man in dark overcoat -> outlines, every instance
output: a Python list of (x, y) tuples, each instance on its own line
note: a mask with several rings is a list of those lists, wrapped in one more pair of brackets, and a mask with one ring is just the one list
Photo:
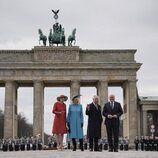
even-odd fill
[(105, 118), (105, 123), (107, 131), (108, 140), (109, 148), (109, 152), (118, 152), (118, 145), (119, 129), (120, 121), (119, 119), (120, 117), (123, 113), (123, 111), (120, 103), (115, 101), (115, 97), (114, 95), (110, 95), (109, 98), (110, 101), (107, 103), (105, 105), (103, 109), (103, 115)]
[[(94, 152), (95, 151), (99, 151), (98, 145), (98, 141), (101, 137), (101, 127), (102, 121), (101, 106), (99, 104), (99, 97), (97, 96), (93, 96), (93, 102), (87, 105), (86, 110), (86, 115), (88, 115), (88, 121), (87, 136), (89, 139), (89, 145), (90, 151), (93, 151), (94, 148)], [(94, 143), (94, 147), (93, 146)]]

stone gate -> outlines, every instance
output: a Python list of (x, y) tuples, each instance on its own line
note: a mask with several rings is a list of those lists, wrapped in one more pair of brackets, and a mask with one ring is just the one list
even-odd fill
[[(5, 86), (4, 129), (4, 137), (17, 136), (17, 90), (19, 86), (34, 87), (33, 116), (33, 131), (34, 135), (39, 134), (44, 135), (44, 87), (55, 86), (65, 86), (70, 87), (70, 97), (80, 93), (80, 86), (93, 86), (97, 88), (97, 93), (100, 97), (100, 103), (102, 107), (108, 100), (108, 86), (119, 86), (123, 88), (123, 104), (124, 108), (123, 125), (123, 135), (132, 140), (138, 135), (140, 131), (138, 118), (137, 95), (136, 85), (137, 81), (136, 74), (142, 64), (135, 62), (135, 56), (136, 50), (88, 50), (89, 49), (83, 50), (76, 46), (68, 47), (62, 46), (58, 47), (40, 46), (36, 46), (31, 50), (0, 50), (0, 86)], [(105, 134), (104, 128), (102, 131), (103, 137)]]

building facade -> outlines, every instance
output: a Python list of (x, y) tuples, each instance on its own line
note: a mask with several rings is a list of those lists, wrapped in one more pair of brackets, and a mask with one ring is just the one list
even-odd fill
[(154, 96), (149, 96), (147, 97), (140, 97), (139, 100), (140, 98), (139, 102), (139, 106), (140, 110), (139, 119), (141, 123), (140, 124), (140, 130), (141, 128), (140, 134), (143, 136), (149, 136), (153, 135), (158, 136), (158, 97)]

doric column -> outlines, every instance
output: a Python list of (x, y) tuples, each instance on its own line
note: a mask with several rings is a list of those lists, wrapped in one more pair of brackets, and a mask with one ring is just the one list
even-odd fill
[(44, 140), (44, 86), (42, 81), (34, 81), (34, 100), (33, 115), (33, 135), (36, 136), (38, 134), (40, 134), (43, 140)]
[(80, 94), (80, 82), (77, 80), (72, 80), (70, 86), (70, 98), (71, 100), (73, 96)]
[[(100, 104), (102, 108), (103, 111), (104, 104), (107, 102), (108, 102), (108, 82), (106, 80), (102, 80), (98, 82), (97, 87), (97, 95), (99, 96), (100, 100)], [(102, 133), (101, 131), (102, 135), (102, 138), (106, 136), (107, 136), (106, 129), (104, 123), (104, 122), (103, 120), (102, 127)], [(104, 121), (104, 118), (103, 119)]]
[(129, 139), (129, 104), (128, 104), (129, 90), (128, 92), (129, 87), (128, 82), (126, 82), (122, 85), (123, 91), (123, 111), (124, 109), (123, 118), (123, 135), (124, 137), (128, 137)]
[(145, 110), (143, 110), (143, 120), (142, 118), (143, 122), (143, 127), (142, 125), (143, 129), (143, 135), (146, 136), (147, 134), (148, 129), (147, 128), (147, 111)]
[[(124, 104), (126, 105), (126, 111), (125, 116), (126, 114), (126, 119), (124, 121), (124, 137), (127, 136), (130, 140), (132, 146), (134, 144), (132, 144), (135, 138), (138, 134), (138, 116), (137, 101), (136, 84), (136, 80), (129, 80), (131, 81), (127, 81), (124, 85), (124, 102), (125, 100)], [(125, 128), (126, 126), (126, 130)]]
[(130, 140), (133, 140), (134, 141), (136, 135), (138, 135), (138, 115), (137, 104), (137, 100), (136, 85), (136, 81), (129, 81), (129, 96), (128, 100), (129, 106), (129, 125), (130, 129), (129, 132), (129, 136)]
[(4, 121), (4, 137), (6, 138), (13, 137), (13, 139), (16, 135), (17, 137), (17, 84), (15, 82), (11, 81), (7, 81), (5, 84), (5, 100)]

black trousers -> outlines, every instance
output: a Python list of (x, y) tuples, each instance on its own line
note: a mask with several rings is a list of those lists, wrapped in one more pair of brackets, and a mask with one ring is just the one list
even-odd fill
[[(93, 147), (94, 149), (94, 150), (98, 150), (98, 138), (89, 138), (89, 146), (90, 144), (89, 148), (93, 150)], [(94, 144), (94, 147), (93, 146)]]
[(107, 124), (106, 125), (107, 133), (109, 146), (111, 149), (115, 149), (113, 148), (118, 149), (118, 144), (119, 130), (119, 125), (115, 124), (117, 123), (112, 122)]
[(135, 150), (138, 151), (138, 143), (136, 143), (135, 146)]
[[(76, 151), (77, 146), (76, 145), (76, 139), (74, 138), (72, 138), (73, 147), (73, 151)], [(79, 139), (80, 145), (80, 147), (81, 151), (85, 150), (83, 148), (83, 139)]]

